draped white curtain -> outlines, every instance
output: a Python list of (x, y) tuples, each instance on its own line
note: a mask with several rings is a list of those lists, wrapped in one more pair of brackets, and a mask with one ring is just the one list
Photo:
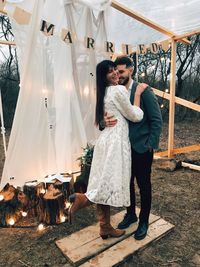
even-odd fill
[[(35, 180), (39, 180), (50, 174), (59, 173), (77, 170), (78, 166), (77, 160), (87, 142), (94, 140), (98, 133), (94, 125), (95, 89), (95, 73), (96, 63), (106, 56), (97, 50), (93, 51), (86, 49), (82, 41), (78, 41), (72, 45), (66, 44), (61, 38), (61, 29), (66, 28), (71, 29), (77, 36), (78, 40), (84, 39), (85, 34), (102, 41), (106, 39), (103, 11), (98, 12), (94, 15), (89, 7), (81, 5), (74, 5), (68, 1), (34, 0), (30, 0), (21, 2), (17, 4), (7, 4), (7, 11), (10, 16), (19, 58), (21, 82), (21, 86), (14, 120), (9, 142), (8, 149), (1, 182), (1, 188), (9, 181), (16, 186), (22, 186), (26, 181)], [(21, 8), (31, 13), (31, 22), (27, 25), (20, 25), (11, 17), (16, 6)], [(55, 25), (54, 36), (46, 37), (40, 30), (42, 19)]]

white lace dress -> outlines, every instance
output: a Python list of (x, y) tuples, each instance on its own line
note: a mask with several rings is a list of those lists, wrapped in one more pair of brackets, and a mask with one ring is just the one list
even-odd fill
[(129, 98), (129, 94), (125, 87), (120, 85), (115, 86), (109, 86), (106, 90), (106, 95), (104, 100), (105, 110), (110, 115), (114, 115), (117, 120), (117, 124), (113, 127), (106, 127), (101, 133), (95, 144), (95, 147), (93, 157), (88, 186), (86, 194), (87, 198), (94, 203), (108, 205), (117, 207), (130, 206), (130, 194), (129, 190), (131, 174), (131, 148), (129, 140), (129, 132), (127, 119), (136, 122), (140, 121), (143, 117), (143, 111), (138, 107), (131, 105)]

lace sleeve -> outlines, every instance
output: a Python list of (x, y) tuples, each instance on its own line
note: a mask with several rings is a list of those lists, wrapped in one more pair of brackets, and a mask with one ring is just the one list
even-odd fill
[(134, 122), (138, 122), (142, 120), (143, 118), (143, 112), (139, 107), (132, 105), (130, 101), (128, 92), (126, 88), (123, 86), (119, 85), (114, 87), (113, 90), (114, 95), (113, 99), (114, 103), (122, 115), (127, 119)]

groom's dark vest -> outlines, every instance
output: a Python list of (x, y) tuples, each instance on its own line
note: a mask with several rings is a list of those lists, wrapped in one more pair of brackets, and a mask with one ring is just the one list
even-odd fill
[[(141, 96), (140, 107), (143, 110), (144, 114), (142, 121), (136, 123), (129, 121), (129, 136), (132, 148), (139, 153), (143, 153), (152, 148), (157, 150), (159, 143), (159, 139), (161, 131), (162, 125), (162, 119), (159, 105), (156, 97), (151, 87), (148, 87)], [(131, 103), (133, 104), (135, 91), (138, 84), (137, 82), (133, 81), (130, 98)]]

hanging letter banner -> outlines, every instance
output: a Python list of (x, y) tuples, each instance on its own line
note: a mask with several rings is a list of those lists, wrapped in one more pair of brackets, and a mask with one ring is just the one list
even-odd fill
[[(169, 48), (169, 41), (168, 40), (158, 43), (151, 43), (150, 45), (140, 44), (136, 46), (129, 44), (122, 44), (121, 46), (121, 50), (123, 54), (128, 55), (132, 54), (135, 50), (137, 54), (145, 54), (149, 51), (150, 51), (155, 54), (159, 52), (160, 50), (164, 50), (166, 52)], [(31, 18), (31, 14), (28, 12), (16, 6), (13, 15), (13, 17), (18, 24), (21, 24), (26, 25), (30, 23)], [(70, 29), (65, 29), (63, 28), (59, 34), (60, 34), (60, 38), (67, 44), (74, 44), (77, 38), (76, 37), (72, 32)], [(54, 31), (56, 26), (50, 22), (48, 22), (44, 20), (42, 20), (40, 29), (44, 34), (44, 35), (48, 37), (54, 35)], [(84, 40), (84, 44), (87, 49), (91, 49), (92, 50), (96, 49), (96, 40), (93, 38), (86, 36), (85, 36)], [(111, 54), (115, 54), (115, 46), (114, 42), (106, 41), (104, 45), (104, 52)], [(5, 4), (2, 0), (1, 0), (0, 4), (3, 8)]]

